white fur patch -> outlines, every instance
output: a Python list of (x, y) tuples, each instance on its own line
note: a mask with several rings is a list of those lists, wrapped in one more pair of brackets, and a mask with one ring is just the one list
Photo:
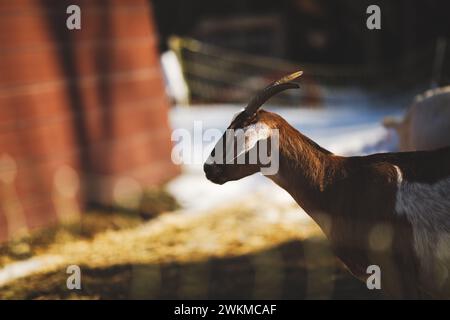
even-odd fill
[(269, 138), (271, 134), (271, 130), (266, 124), (257, 122), (259, 123), (253, 124), (244, 128), (245, 134), (245, 147), (246, 151), (247, 151), (254, 147), (258, 141), (263, 140)]
[[(238, 145), (238, 151), (235, 157), (236, 158), (252, 149), (257, 143), (258, 141), (266, 139), (270, 137), (271, 133), (271, 129), (265, 124), (260, 122), (247, 126), (242, 129), (244, 133), (242, 139), (243, 137), (242, 145)], [(240, 132), (236, 130), (236, 137), (239, 137)]]
[(441, 286), (444, 282), (449, 281), (448, 277), (450, 268), (450, 176), (433, 184), (409, 182), (404, 179), (400, 168), (395, 166), (398, 174), (398, 189), (396, 197), (396, 212), (401, 215), (405, 215), (412, 225), (413, 229), (414, 243), (415, 250), (420, 260), (422, 274), (426, 278), (433, 278), (433, 286)]
[(394, 166), (395, 170), (396, 168), (397, 176), (397, 183), (398, 187), (400, 187), (402, 182), (403, 182), (403, 175), (399, 167), (395, 165)]

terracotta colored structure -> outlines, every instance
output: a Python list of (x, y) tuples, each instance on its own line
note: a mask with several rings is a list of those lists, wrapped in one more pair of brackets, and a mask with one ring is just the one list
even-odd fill
[[(0, 240), (80, 214), (85, 203), (94, 202), (110, 204), (125, 194), (166, 181), (175, 175), (178, 169), (170, 161), (171, 144), (167, 113), (169, 105), (165, 93), (156, 46), (157, 40), (150, 1), (141, 0), (119, 1), (58, 1), (19, 0), (0, 2)], [(66, 7), (76, 3), (81, 9), (81, 30), (68, 30), (66, 26)]]

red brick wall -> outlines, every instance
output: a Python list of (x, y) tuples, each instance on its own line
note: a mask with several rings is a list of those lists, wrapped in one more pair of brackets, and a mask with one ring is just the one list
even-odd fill
[[(170, 161), (170, 134), (167, 117), (168, 101), (165, 95), (156, 46), (157, 41), (150, 2), (145, 0), (109, 1), (96, 1), (26, 0), (6, 1), (0, 0), (0, 239), (19, 234), (21, 230), (31, 229), (46, 225), (79, 213), (87, 201), (109, 203), (113, 202), (118, 180), (123, 188), (130, 184), (142, 188), (164, 182), (176, 174), (177, 170)], [(81, 8), (81, 30), (69, 31), (66, 27), (66, 6), (77, 3)]]

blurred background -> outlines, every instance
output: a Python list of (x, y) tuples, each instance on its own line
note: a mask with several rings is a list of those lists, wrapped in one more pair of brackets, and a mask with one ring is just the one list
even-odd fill
[[(39, 299), (76, 298), (98, 299), (159, 298), (372, 298), (381, 298), (350, 276), (334, 258), (320, 230), (286, 193), (258, 175), (217, 187), (204, 178), (200, 164), (185, 160), (181, 166), (172, 162), (172, 131), (179, 128), (194, 133), (194, 123), (199, 120), (204, 128), (226, 129), (231, 118), (257, 90), (288, 73), (304, 70), (300, 90), (281, 94), (268, 103), (267, 108), (285, 117), (290, 123), (324, 147), (345, 156), (398, 150), (398, 136), (381, 125), (385, 116), (402, 117), (416, 95), (428, 89), (446, 86), (450, 81), (450, 68), (448, 8), (446, 0), (359, 1), (341, 0), (229, 0), (225, 1), (185, 0), (74, 1), (56, 0), (0, 0), (0, 298)], [(81, 290), (67, 290), (65, 268), (72, 264), (80, 265), (83, 277)], [(81, 7), (81, 30), (68, 30), (66, 8), (73, 3)], [(381, 30), (368, 30), (366, 8), (373, 3), (381, 7)], [(208, 153), (213, 146), (210, 141), (194, 152)]]

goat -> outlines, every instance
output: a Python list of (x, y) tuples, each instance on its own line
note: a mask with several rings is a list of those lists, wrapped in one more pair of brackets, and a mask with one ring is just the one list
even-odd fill
[(404, 119), (400, 120), (390, 117), (386, 117), (383, 122), (384, 126), (389, 129), (394, 129), (398, 137), (399, 143), (399, 151), (406, 151), (429, 150), (450, 146), (450, 86), (429, 90), (423, 94), (416, 97), (413, 103), (406, 113)]
[[(279, 167), (277, 172), (267, 177), (286, 190), (320, 227), (328, 239), (335, 254), (358, 279), (367, 280), (367, 268), (371, 265), (378, 265), (381, 270), (381, 285), (384, 292), (394, 298), (441, 298), (450, 296), (450, 199), (450, 148), (429, 151), (375, 154), (367, 156), (344, 157), (336, 155), (323, 148), (291, 126), (279, 115), (260, 109), (264, 102), (278, 92), (299, 87), (293, 80), (300, 76), (302, 72), (297, 72), (271, 84), (253, 98), (244, 110), (234, 117), (228, 129), (244, 131), (241, 147), (234, 135), (231, 144), (217, 143), (204, 165), (205, 176), (212, 182), (220, 184), (239, 179), (262, 171), (263, 165), (259, 160), (252, 164), (238, 162), (236, 157), (231, 161), (225, 161), (226, 153), (241, 148), (240, 157), (247, 157), (250, 152), (264, 143), (271, 143), (273, 131), (278, 134)], [(226, 139), (226, 132), (221, 140)]]

